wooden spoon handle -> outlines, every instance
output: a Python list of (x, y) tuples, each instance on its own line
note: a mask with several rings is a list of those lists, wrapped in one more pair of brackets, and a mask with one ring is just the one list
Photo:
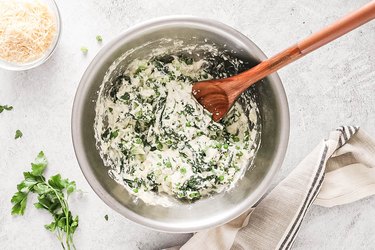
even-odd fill
[(244, 84), (239, 89), (235, 89), (237, 93), (229, 97), (234, 100), (234, 99), (251, 85), (257, 81), (285, 66), (311, 52), (339, 37), (375, 18), (375, 0), (374, 0), (361, 8), (351, 13), (327, 27), (313, 34), (291, 47), (264, 61), (251, 69), (233, 77)]
[(301, 41), (297, 44), (302, 53), (303, 54), (307, 54), (341, 36), (362, 25), (375, 18), (375, 1), (372, 1), (356, 11), (349, 14), (336, 22), (313, 34)]

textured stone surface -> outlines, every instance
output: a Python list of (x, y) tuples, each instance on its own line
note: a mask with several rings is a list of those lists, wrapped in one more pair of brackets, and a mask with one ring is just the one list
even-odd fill
[[(164, 234), (146, 229), (127, 220), (110, 209), (95, 195), (83, 177), (75, 158), (70, 135), (70, 118), (73, 99), (79, 80), (90, 61), (101, 47), (95, 40), (96, 34), (101, 34), (106, 42), (128, 27), (151, 18), (168, 15), (185, 14), (211, 18), (227, 23), (242, 32), (255, 42), (269, 56), (286, 47), (344, 14), (365, 4), (367, 0), (295, 1), (280, 1), (208, 0), (204, 1), (170, 0), (119, 1), (115, 0), (67, 1), (57, 0), (60, 7), (63, 21), (63, 34), (57, 51), (47, 63), (35, 69), (23, 72), (9, 72), (0, 70), (0, 103), (14, 105), (14, 111), (0, 113), (0, 244), (2, 249), (60, 249), (56, 239), (42, 227), (50, 220), (49, 215), (31, 208), (27, 210), (24, 217), (10, 217), (10, 199), (15, 190), (16, 183), (22, 178), (22, 171), (29, 169), (29, 162), (43, 149), (51, 163), (47, 175), (61, 172), (66, 176), (77, 181), (77, 186), (86, 192), (83, 197), (72, 201), (72, 210), (80, 215), (80, 226), (75, 238), (78, 249), (155, 249), (185, 242), (189, 235)], [(375, 22), (373, 22), (280, 71), (280, 76), (285, 86), (289, 101), (291, 117), (291, 133), (288, 151), (283, 166), (274, 181), (274, 186), (291, 171), (296, 165), (322, 138), (326, 137), (331, 129), (343, 124), (359, 125), (375, 137), (375, 97)], [(375, 198), (371, 197), (352, 204), (329, 209), (313, 206), (307, 215), (294, 245), (294, 249), (373, 249), (375, 245)], [(24, 134), (23, 139), (13, 140), (16, 129), (20, 129)], [(88, 46), (88, 56), (82, 56), (80, 46)], [(109, 214), (109, 222), (104, 220), (104, 214)]]

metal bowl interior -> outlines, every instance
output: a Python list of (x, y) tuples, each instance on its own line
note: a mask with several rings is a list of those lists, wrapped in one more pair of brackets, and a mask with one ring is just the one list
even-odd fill
[[(165, 207), (145, 204), (141, 201), (135, 202), (125, 188), (110, 178), (97, 150), (93, 127), (95, 114), (95, 108), (98, 91), (104, 76), (109, 67), (119, 56), (128, 51), (143, 44), (165, 38), (177, 39), (182, 40), (187, 44), (203, 42), (206, 38), (216, 43), (219, 48), (225, 48), (232, 51), (239, 57), (254, 64), (266, 58), (262, 51), (245, 36), (231, 28), (221, 23), (193, 17), (169, 17), (148, 22), (135, 27), (122, 34), (105, 46), (93, 60), (84, 74), (78, 88), (75, 99), (72, 116), (72, 137), (77, 158), (81, 168), (87, 180), (93, 189), (104, 202), (112, 208), (129, 219), (140, 224), (160, 231), (171, 232), (192, 232), (214, 227), (227, 222), (235, 218), (255, 204), (266, 192), (272, 178), (282, 163), (287, 147), (289, 132), (289, 110), (283, 86), (277, 74), (270, 75), (260, 84), (255, 84), (261, 117), (261, 144), (254, 161), (254, 167), (246, 172), (235, 188), (228, 192), (216, 195), (211, 198), (203, 199), (192, 204), (183, 204), (171, 207)], [(153, 44), (138, 52), (135, 56), (140, 56), (158, 44)]]

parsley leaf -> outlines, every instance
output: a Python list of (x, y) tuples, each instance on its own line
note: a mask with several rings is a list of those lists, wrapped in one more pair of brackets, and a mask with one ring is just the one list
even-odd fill
[(68, 195), (74, 192), (75, 190), (76, 192), (76, 185), (75, 181), (70, 181), (72, 182), (68, 182), (66, 186), (67, 195)]
[(50, 178), (48, 182), (48, 183), (51, 187), (61, 191), (62, 190), (66, 187), (69, 182), (69, 180), (67, 179), (62, 179), (60, 174), (58, 174), (51, 177)]
[(41, 151), (38, 155), (34, 162), (35, 163), (31, 163), (32, 168), (32, 172), (30, 173), (35, 176), (42, 175), (44, 171), (47, 166), (47, 160), (45, 156), (43, 151)]
[(9, 111), (13, 109), (13, 106), (4, 105), (0, 105), (0, 113), (1, 113), (5, 110)]
[(49, 224), (45, 225), (46, 229), (56, 234), (56, 235), (60, 242), (63, 249), (75, 249), (73, 241), (73, 235), (77, 228), (79, 220), (78, 216), (74, 217), (69, 209), (68, 198), (70, 194), (76, 191), (76, 185), (74, 181), (70, 181), (67, 179), (63, 179), (60, 174), (53, 175), (47, 181), (43, 174), (47, 166), (47, 160), (43, 152), (40, 152), (34, 161), (31, 165), (32, 171), (30, 172), (24, 172), (24, 180), (17, 185), (17, 191), (10, 200), (13, 205), (11, 213), (14, 215), (23, 215), (26, 208), (27, 200), (29, 193), (34, 193), (38, 195), (38, 202), (33, 205), (38, 209), (43, 209), (48, 211), (53, 217), (53, 221)]
[(13, 215), (23, 215), (25, 210), (27, 201), (27, 197), (28, 193), (20, 192), (16, 192), (11, 199), (11, 201), (13, 204), (12, 210), (11, 213)]
[(102, 42), (103, 40), (103, 39), (101, 35), (97, 35), (96, 38), (97, 42)]
[(108, 215), (105, 215), (104, 217), (107, 222), (109, 218), (108, 219)]
[(16, 130), (15, 137), (15, 139), (21, 138), (23, 135), (23, 134), (20, 130)]
[(88, 48), (86, 47), (81, 47), (81, 49), (80, 49), (83, 54), (86, 55), (88, 52)]

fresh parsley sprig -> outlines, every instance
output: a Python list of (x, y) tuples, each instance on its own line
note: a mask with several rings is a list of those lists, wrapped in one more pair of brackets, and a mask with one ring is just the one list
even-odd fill
[(35, 192), (38, 196), (38, 202), (33, 205), (39, 209), (45, 209), (53, 216), (54, 220), (49, 224), (45, 225), (45, 228), (50, 231), (55, 233), (60, 242), (63, 249), (75, 249), (73, 239), (73, 235), (78, 225), (78, 216), (74, 217), (69, 209), (68, 200), (69, 195), (75, 191), (76, 191), (76, 185), (74, 181), (70, 181), (67, 179), (63, 179), (60, 174), (54, 175), (47, 181), (43, 174), (47, 166), (47, 160), (43, 152), (40, 152), (33, 163), (31, 163), (31, 172), (24, 172), (24, 179), (21, 183), (17, 185), (17, 191), (12, 198), (11, 201), (13, 203), (12, 212), (13, 215), (23, 215), (26, 207), (28, 195)]

